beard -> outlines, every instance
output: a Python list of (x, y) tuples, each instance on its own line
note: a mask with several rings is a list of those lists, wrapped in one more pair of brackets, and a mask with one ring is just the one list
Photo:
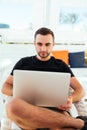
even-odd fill
[(38, 55), (42, 58), (47, 58), (50, 54), (51, 53), (45, 52), (38, 52)]

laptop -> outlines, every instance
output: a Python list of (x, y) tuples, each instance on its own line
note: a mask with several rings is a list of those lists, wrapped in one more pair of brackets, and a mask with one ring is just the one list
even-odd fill
[(13, 97), (17, 97), (22, 99), (34, 105), (46, 107), (56, 107), (63, 104), (66, 104), (68, 96), (69, 89), (70, 83), (70, 73), (53, 72), (36, 71), (19, 70), (14, 70), (13, 83)]

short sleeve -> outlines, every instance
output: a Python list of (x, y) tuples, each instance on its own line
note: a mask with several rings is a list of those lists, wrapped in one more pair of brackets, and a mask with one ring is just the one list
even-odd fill
[(14, 66), (10, 74), (13, 75), (13, 71), (16, 69), (21, 69), (22, 63), (23, 58), (19, 60)]

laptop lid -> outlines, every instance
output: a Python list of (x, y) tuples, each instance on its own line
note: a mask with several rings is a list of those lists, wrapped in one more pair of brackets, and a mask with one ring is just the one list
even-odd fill
[(17, 97), (22, 99), (32, 104), (40, 106), (51, 107), (56, 107), (63, 104), (66, 104), (69, 90), (70, 80), (70, 73), (51, 72), (37, 71), (18, 70), (14, 70), (13, 87), (13, 97)]

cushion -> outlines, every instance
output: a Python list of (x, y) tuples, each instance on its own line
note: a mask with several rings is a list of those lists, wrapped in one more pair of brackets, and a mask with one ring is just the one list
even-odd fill
[(85, 65), (85, 52), (83, 51), (80, 52), (70, 52), (69, 55), (69, 61), (70, 67), (75, 68), (87, 67)]
[(55, 58), (63, 60), (68, 66), (68, 50), (54, 50), (53, 49), (52, 54)]

